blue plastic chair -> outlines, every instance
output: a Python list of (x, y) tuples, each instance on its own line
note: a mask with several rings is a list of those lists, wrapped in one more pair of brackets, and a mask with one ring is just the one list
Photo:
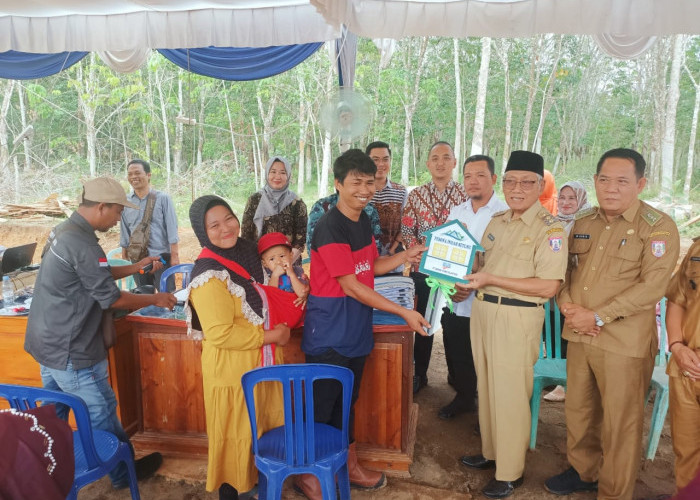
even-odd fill
[(195, 264), (188, 263), (184, 263), (169, 267), (161, 274), (159, 290), (163, 291), (167, 290), (167, 279), (171, 276), (175, 274), (182, 274), (182, 288), (186, 288), (188, 286), (191, 272)]
[[(115, 281), (119, 289), (128, 291), (135, 288), (135, 279), (131, 276), (126, 277)], [(133, 264), (130, 261), (118, 258), (108, 258), (108, 264), (111, 266), (118, 266), (129, 265)]]
[(83, 487), (101, 478), (106, 475), (122, 461), (126, 464), (128, 471), (129, 484), (132, 500), (140, 500), (132, 452), (128, 444), (119, 440), (114, 434), (106, 431), (92, 429), (88, 410), (86, 405), (82, 399), (72, 394), (41, 388), (16, 385), (0, 384), (0, 395), (9, 401), (10, 406), (18, 410), (24, 410), (36, 407), (38, 402), (42, 404), (57, 403), (68, 406), (72, 409), (77, 425), (77, 429), (73, 434), (73, 440), (75, 460), (75, 471), (72, 489), (67, 498), (72, 499), (77, 499), (78, 491)]
[(123, 248), (119, 247), (109, 251), (107, 254), (107, 258), (110, 259), (116, 258), (117, 259), (121, 259), (122, 253), (122, 249)]
[(645, 458), (649, 460), (654, 460), (669, 405), (669, 379), (666, 373), (666, 367), (669, 355), (666, 351), (666, 343), (667, 335), (665, 322), (666, 312), (666, 303), (667, 299), (663, 298), (660, 302), (660, 329), (659, 350), (656, 356), (652, 377), (645, 404), (649, 401), (652, 392), (655, 392), (655, 398), (650, 425), (649, 437), (646, 451)]
[[(530, 448), (535, 450), (540, 406), (544, 387), (551, 385), (560, 385), (566, 387), (566, 359), (562, 359), (561, 342), (562, 329), (560, 312), (557, 303), (553, 298), (545, 304), (545, 341), (540, 346), (540, 354), (534, 368), (534, 377), (533, 390), (530, 402), (531, 416), (531, 425)], [(551, 324), (552, 314), (549, 314), (553, 305), (554, 325)], [(551, 345), (552, 329), (554, 329), (554, 346)], [(546, 358), (544, 357), (545, 351), (546, 347)]]
[[(258, 368), (243, 374), (242, 383), (252, 431), (255, 462), (260, 473), (259, 486), (259, 499), (280, 500), (283, 482), (288, 475), (311, 473), (319, 478), (324, 500), (336, 499), (335, 476), (337, 476), (341, 499), (350, 500), (350, 485), (347, 465), (348, 447), (348, 424), (354, 376), (351, 370), (343, 367), (321, 364), (289, 364)], [(268, 431), (258, 439), (254, 389), (255, 385), (267, 381), (282, 382), (284, 399), (284, 425)], [(329, 425), (315, 422), (313, 406), (313, 382), (321, 379), (334, 379), (339, 381), (343, 387), (342, 412), (342, 431)]]

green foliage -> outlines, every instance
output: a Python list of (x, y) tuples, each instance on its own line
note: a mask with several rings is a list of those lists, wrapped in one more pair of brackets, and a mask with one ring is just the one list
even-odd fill
[[(320, 108), (337, 86), (335, 64), (325, 47), (294, 69), (271, 78), (250, 82), (227, 82), (185, 72), (154, 52), (142, 70), (129, 74), (115, 74), (93, 55), (56, 76), (23, 83), (27, 121), (33, 125), (31, 181), (24, 184), (18, 198), (27, 202), (54, 190), (73, 196), (79, 185), (78, 178), (88, 174), (86, 124), (79, 98), (95, 113), (98, 174), (112, 174), (123, 180), (126, 160), (136, 157), (148, 158), (154, 170), (153, 180), (159, 188), (167, 188), (167, 177), (182, 221), (193, 195), (215, 192), (231, 200), (240, 211), (247, 197), (256, 190), (254, 170), (258, 163), (258, 147), (264, 163), (266, 154), (281, 154), (297, 165), (300, 131), (307, 130), (304, 139), (312, 174), (306, 179), (304, 196), (311, 205), (316, 196), (324, 137), (318, 121)], [(552, 98), (544, 123), (540, 150), (550, 170), (557, 163), (557, 181), (592, 178), (592, 168), (602, 152), (615, 146), (637, 147), (649, 160), (660, 157), (657, 126), (664, 112), (655, 94), (670, 65), (667, 38), (639, 61), (617, 61), (603, 55), (588, 36), (563, 36), (558, 60), (556, 35), (544, 35), (527, 39), (507, 40), (508, 80), (498, 51), (504, 42), (492, 40), (483, 142), (484, 152), (494, 157), (500, 170), (505, 140), (505, 90), (509, 88), (512, 113), (510, 149), (520, 149), (526, 132), (532, 148), (550, 73), (554, 70)], [(406, 107), (411, 100), (421, 39), (411, 37), (398, 42), (387, 68), (380, 69), (380, 53), (370, 39), (359, 39), (355, 86), (373, 105), (368, 128), (355, 145), (361, 147), (373, 140), (384, 140), (393, 146), (393, 177), (398, 179), (403, 156)], [(454, 141), (456, 134), (454, 51), (452, 39), (431, 38), (428, 42), (415, 113), (409, 128), (409, 161), (412, 185), (427, 182), (429, 176), (424, 165), (428, 147), (436, 140)], [(481, 53), (481, 38), (460, 39), (457, 44), (463, 108), (461, 157), (467, 156), (472, 139)], [(676, 126), (675, 197), (681, 196), (687, 163), (689, 135), (696, 89), (686, 71), (682, 72)], [(696, 83), (700, 83), (700, 37), (694, 36), (686, 44), (686, 64)], [(17, 93), (13, 91), (6, 119), (9, 143), (23, 129)], [(525, 131), (525, 114), (531, 87), (531, 69), (536, 70), (532, 116)], [(694, 168), (690, 201), (697, 203), (700, 169)], [(177, 116), (197, 120), (196, 126), (178, 124)], [(10, 150), (9, 155), (23, 155), (22, 146)], [(263, 117), (272, 108), (271, 119), (266, 128)], [(654, 196), (657, 188), (650, 186), (644, 196)], [(332, 157), (338, 154), (337, 141), (333, 142)], [(9, 176), (1, 186), (8, 193)]]

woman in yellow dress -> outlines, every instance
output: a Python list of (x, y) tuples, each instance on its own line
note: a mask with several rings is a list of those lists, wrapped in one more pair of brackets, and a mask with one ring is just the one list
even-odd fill
[[(252, 439), (240, 378), (244, 373), (261, 365), (282, 362), (282, 349), (274, 349), (275, 345), (283, 346), (289, 340), (290, 330), (285, 324), (276, 325), (270, 329), (264, 329), (265, 312), (262, 299), (253, 282), (263, 283), (263, 269), (254, 243), (239, 237), (240, 224), (229, 205), (221, 198), (209, 195), (201, 197), (194, 201), (190, 209), (191, 225), (203, 249), (193, 268), (186, 311), (188, 319), (188, 335), (202, 336), (202, 372), (208, 443), (207, 492), (218, 488), (220, 500), (238, 499), (238, 494), (252, 490), (257, 482), (257, 473), (251, 449)], [(256, 406), (265, 410), (257, 411), (258, 431), (262, 433), (284, 424), (281, 387), (271, 382), (256, 387)]]

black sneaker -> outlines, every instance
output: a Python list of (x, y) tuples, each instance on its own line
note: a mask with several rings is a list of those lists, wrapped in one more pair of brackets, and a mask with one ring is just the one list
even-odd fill
[[(139, 481), (152, 477), (162, 464), (163, 459), (161, 454), (159, 452), (155, 452), (138, 459), (134, 463), (137, 479)], [(128, 477), (121, 482), (113, 484), (113, 489), (123, 489), (129, 487)]]
[(414, 375), (413, 380), (413, 394), (417, 394), (422, 388), (428, 385), (428, 380), (427, 376)]
[(544, 484), (545, 489), (551, 493), (558, 495), (567, 495), (581, 491), (597, 491), (598, 487), (598, 482), (587, 482), (582, 480), (578, 472), (572, 467), (563, 472), (546, 480)]
[(442, 419), (451, 419), (459, 415), (466, 413), (473, 412), (476, 410), (476, 406), (472, 404), (465, 403), (460, 399), (456, 397), (447, 405), (441, 408), (438, 412), (438, 417)]
[(163, 460), (161, 453), (157, 452), (154, 452), (135, 461), (135, 467), (137, 479), (140, 481), (153, 476), (157, 470), (161, 467)]

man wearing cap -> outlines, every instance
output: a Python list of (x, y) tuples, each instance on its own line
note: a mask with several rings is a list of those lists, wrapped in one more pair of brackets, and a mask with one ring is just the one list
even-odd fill
[(634, 150), (621, 148), (608, 151), (599, 160), (594, 180), (599, 207), (578, 213), (569, 237), (570, 256), (566, 282), (558, 296), (559, 307), (566, 318), (562, 336), (569, 341), (567, 351), (567, 394), (565, 408), (567, 431), (567, 456), (570, 466), (566, 471), (547, 480), (544, 487), (552, 493), (566, 495), (578, 491), (598, 490), (597, 499), (632, 500), (641, 454), (644, 408), (658, 347), (655, 307), (664, 294), (679, 254), (679, 236), (674, 220), (637, 198), (646, 185), (644, 158)]
[[(131, 240), (131, 235), (143, 221), (150, 207), (150, 219), (147, 246), (147, 255), (157, 257), (164, 254), (170, 256), (166, 266), (174, 266), (180, 263), (179, 254), (179, 240), (177, 218), (172, 199), (167, 193), (153, 189), (150, 182), (151, 178), (151, 168), (147, 161), (139, 159), (132, 159), (127, 166), (127, 178), (133, 189), (127, 198), (131, 203), (123, 210), (120, 221), (120, 245), (122, 249), (122, 258), (126, 260), (137, 260), (129, 258), (128, 248)], [(161, 274), (165, 268), (160, 268), (158, 272), (143, 274), (137, 273), (134, 278), (138, 286), (145, 285), (152, 285), (159, 288)], [(175, 286), (174, 277), (168, 278), (168, 291), (174, 290)]]
[[(50, 234), (43, 251), (41, 265), (34, 289), (34, 295), (26, 329), (25, 349), (40, 365), (42, 381), (45, 388), (66, 392), (81, 397), (88, 406), (92, 428), (112, 432), (122, 441), (130, 442), (117, 417), (115, 395), (109, 383), (107, 353), (102, 326), (103, 314), (108, 309), (134, 309), (154, 305), (170, 309), (174, 307), (176, 300), (172, 294), (137, 295), (122, 291), (116, 286), (115, 280), (138, 272), (141, 267), (153, 263), (154, 269), (161, 267), (156, 257), (148, 257), (134, 264), (110, 268), (104, 252), (100, 246), (94, 231), (106, 231), (118, 223), (124, 206), (131, 206), (121, 185), (113, 179), (102, 177), (90, 180), (84, 184), (79, 207), (68, 220), (58, 225)], [(137, 476), (141, 479), (154, 474), (163, 460), (159, 453), (154, 453), (136, 461)], [(109, 473), (114, 488), (128, 487), (127, 470), (123, 463)], [(59, 416), (67, 418), (66, 408), (60, 408)]]
[(508, 161), (503, 180), (503, 194), (509, 209), (495, 214), (485, 230), (481, 243), (485, 250), (482, 267), (477, 272), (465, 277), (469, 282), (465, 288), (477, 290), (470, 321), (472, 351), (477, 374), (479, 415), (482, 443), (482, 454), (462, 457), (463, 464), (476, 469), (496, 468), (495, 478), (483, 488), (482, 493), (489, 498), (505, 498), (522, 484), (526, 453), (529, 442), (531, 417), (529, 403), (533, 388), (533, 369), (538, 357), (544, 313), (543, 304), (556, 293), (565, 276), (567, 257), (567, 246), (564, 227), (537, 201), (543, 189), (543, 157), (529, 151), (513, 151)]

